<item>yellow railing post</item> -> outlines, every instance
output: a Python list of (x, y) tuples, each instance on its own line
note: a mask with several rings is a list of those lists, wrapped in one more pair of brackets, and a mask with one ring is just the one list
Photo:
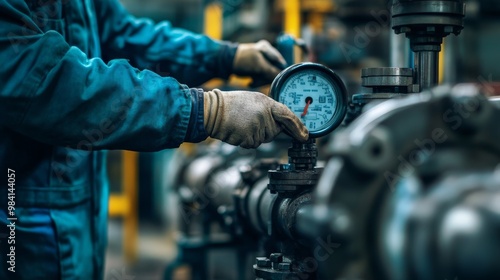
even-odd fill
[(122, 179), (125, 195), (128, 199), (129, 203), (124, 222), (124, 235), (123, 242), (125, 257), (128, 263), (135, 261), (137, 254), (138, 217), (137, 208), (137, 200), (138, 178), (138, 152), (123, 151), (123, 166)]
[(223, 11), (221, 5), (217, 3), (211, 3), (206, 6), (204, 14), (204, 33), (210, 37), (218, 40), (222, 39), (223, 33)]
[[(284, 10), (284, 33), (288, 34), (295, 38), (300, 38), (301, 34), (301, 9), (300, 0), (283, 0)], [(295, 47), (294, 55), (294, 61), (297, 62), (301, 61), (301, 56), (302, 56), (301, 52), (298, 47)]]
[(299, 38), (301, 34), (300, 30), (301, 26), (301, 17), (300, 4), (300, 0), (284, 0), (284, 32), (291, 35), (296, 38)]
[(119, 217), (123, 218), (123, 244), (125, 259), (127, 263), (131, 263), (136, 260), (137, 254), (138, 217), (137, 208), (138, 170), (138, 153), (129, 151), (121, 151), (121, 177), (122, 193), (110, 195), (109, 204), (109, 217)]

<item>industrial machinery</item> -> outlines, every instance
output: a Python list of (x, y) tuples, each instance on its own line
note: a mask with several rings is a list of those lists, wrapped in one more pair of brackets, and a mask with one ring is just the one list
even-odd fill
[(326, 166), (315, 193), (315, 207), (302, 217), (301, 224), (312, 225), (304, 229), (314, 236), (321, 232), (326, 233), (331, 241), (342, 245), (333, 253), (318, 263), (319, 279), (494, 279), (500, 273), (497, 255), (500, 250), (498, 235), (500, 217), (497, 211), (500, 177), (500, 147), (498, 143), (500, 132), (495, 123), (500, 116), (499, 107), (486, 99), (476, 86), (467, 84), (454, 87), (441, 87), (427, 93), (401, 100), (392, 100), (379, 105), (357, 119), (346, 129), (336, 135), (330, 146), (331, 158)]
[[(458, 35), (464, 26), (465, 6), (463, 1), (395, 0), (392, 4), (392, 27), (396, 33), (406, 34), (414, 55), (414, 67), (367, 68), (362, 71), (363, 86), (371, 91), (355, 94), (349, 101), (345, 85), (334, 71), (315, 63), (302, 63), (286, 68), (271, 85), (271, 96), (291, 109), (310, 130), (310, 140), (304, 144), (293, 140), (288, 150), (288, 164), (280, 161), (289, 139), (283, 137), (263, 154), (259, 152), (239, 157), (220, 157), (223, 147), (215, 153), (202, 155), (185, 168), (183, 178), (203, 178), (190, 185), (200, 190), (207, 188), (218, 194), (208, 198), (204, 221), (204, 241), (211, 240), (214, 222), (227, 237), (223, 244), (238, 249), (238, 275), (228, 279), (252, 279), (263, 280), (286, 279), (386, 279), (390, 280), (409, 279), (496, 279), (500, 273), (500, 188), (500, 129), (495, 123), (500, 117), (500, 99), (488, 99), (484, 94), (484, 87), (472, 84), (434, 87), (438, 84), (438, 56), (443, 38), (451, 34)], [(320, 156), (315, 138), (332, 133), (332, 137)], [(203, 176), (192, 176), (200, 172), (200, 160), (206, 161)], [(206, 252), (211, 246), (199, 246), (196, 252)], [(256, 256), (252, 266), (247, 265), (249, 255)], [(318, 164), (318, 157), (328, 160), (326, 165)], [(194, 279), (222, 279), (204, 275)], [(253, 268), (254, 275), (248, 276), (248, 268)], [(180, 246), (184, 253), (190, 249)]]
[[(307, 143), (300, 143), (294, 140), (288, 151), (289, 163), (280, 165), (277, 169), (268, 171), (269, 183), (266, 179), (260, 184), (268, 188), (255, 188), (250, 185), (249, 194), (257, 190), (257, 195), (250, 195), (247, 201), (251, 205), (256, 204), (259, 211), (262, 229), (277, 245), (278, 252), (272, 253), (268, 257), (259, 257), (254, 267), (256, 277), (260, 279), (294, 279), (302, 275), (310, 279), (314, 279), (315, 272), (308, 269), (308, 257), (311, 255), (308, 238), (304, 237), (298, 229), (297, 218), (311, 202), (312, 193), (324, 169), (316, 166), (318, 153), (315, 142), (316, 138), (328, 134), (341, 124), (345, 116), (347, 107), (347, 93), (345, 87), (339, 77), (332, 71), (325, 67), (318, 64), (306, 63), (294, 65), (286, 69), (276, 78), (271, 87), (271, 95), (277, 100), (288, 106), (294, 113), (300, 116), (311, 134)], [(252, 217), (252, 209), (248, 211), (241, 211)]]
[(362, 86), (373, 89), (371, 93), (363, 93), (354, 95), (352, 101), (355, 106), (363, 106), (370, 102), (402, 97), (434, 87), (438, 84), (439, 54), (443, 38), (451, 34), (459, 35), (463, 28), (465, 13), (465, 4), (461, 1), (420, 1), (394, 0), (392, 7), (392, 27), (396, 34), (404, 33), (409, 40), (411, 49), (414, 53), (414, 68), (387, 67), (383, 68), (367, 68), (362, 70)]

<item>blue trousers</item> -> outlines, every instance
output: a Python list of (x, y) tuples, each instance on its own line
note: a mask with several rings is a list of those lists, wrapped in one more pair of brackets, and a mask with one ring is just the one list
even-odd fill
[[(16, 197), (17, 203), (24, 206), (16, 207), (15, 212), (16, 221), (9, 220), (6, 204), (0, 203), (0, 279), (41, 279), (45, 280), (58, 279), (79, 279), (86, 280), (103, 278), (105, 253), (107, 234), (108, 186), (92, 192), (91, 198), (75, 205), (61, 204), (65, 207), (58, 207), (57, 202), (52, 200), (51, 207), (28, 207), (20, 193)], [(15, 223), (14, 227), (11, 223)]]

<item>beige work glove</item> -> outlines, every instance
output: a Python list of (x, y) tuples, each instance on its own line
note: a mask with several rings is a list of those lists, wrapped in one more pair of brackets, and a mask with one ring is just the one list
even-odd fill
[(244, 148), (255, 148), (264, 143), (270, 142), (283, 130), (296, 139), (303, 142), (309, 138), (307, 127), (284, 105), (275, 101), (264, 94), (256, 92), (234, 91), (225, 92), (215, 89), (215, 90), (204, 93), (204, 125), (208, 135), (212, 137), (233, 145), (238, 145)]
[(267, 40), (262, 40), (257, 43), (240, 44), (237, 49), (233, 63), (233, 73), (241, 76), (262, 77), (271, 82), (286, 66), (286, 62), (278, 50), (273, 47)]

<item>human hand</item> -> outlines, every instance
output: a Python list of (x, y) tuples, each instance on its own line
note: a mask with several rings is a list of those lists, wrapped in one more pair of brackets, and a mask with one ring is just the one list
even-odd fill
[(256, 92), (234, 91), (225, 92), (215, 89), (215, 90), (204, 93), (204, 123), (207, 133), (212, 137), (233, 145), (238, 145), (245, 148), (255, 148), (264, 143), (270, 142), (283, 130), (296, 139), (303, 142), (307, 141), (309, 136), (307, 129), (297, 116), (284, 105), (261, 93)]
[(263, 78), (271, 82), (279, 73), (282, 70), (286, 67), (287, 63), (278, 50), (273, 47), (267, 40), (262, 40), (256, 43), (240, 44), (237, 49), (233, 64), (233, 70), (235, 74), (243, 76), (250, 76), (253, 78)]

